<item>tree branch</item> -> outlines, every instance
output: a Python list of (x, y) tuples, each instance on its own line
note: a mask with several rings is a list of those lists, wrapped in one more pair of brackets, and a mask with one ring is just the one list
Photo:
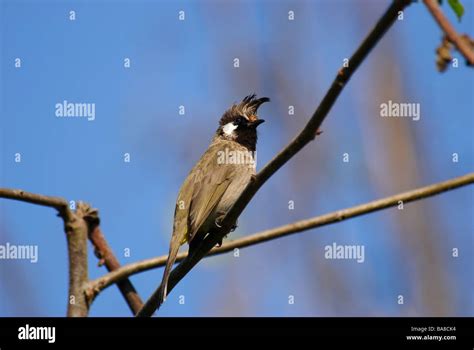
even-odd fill
[(17, 189), (0, 188), (0, 198), (3, 198), (16, 200), (30, 203), (45, 206), (54, 208), (59, 211), (63, 210), (68, 207), (68, 202), (64, 199), (59, 197), (55, 197), (36, 194)]
[[(89, 238), (93, 245), (94, 245), (95, 253), (99, 260), (99, 266), (104, 264), (109, 272), (115, 271), (121, 268), (121, 266), (111, 249), (104, 236), (99, 226), (97, 226), (90, 231)], [(130, 309), (134, 315), (138, 312), (143, 305), (143, 302), (129, 279), (121, 279), (117, 284), (119, 289), (126, 301)], [(97, 294), (93, 288), (86, 288), (86, 294), (90, 304)]]
[(85, 297), (84, 289), (88, 281), (87, 256), (87, 224), (84, 217), (90, 214), (89, 207), (81, 203), (78, 204), (78, 208), (75, 213), (70, 210), (68, 206), (68, 202), (63, 198), (47, 196), (31, 193), (21, 190), (0, 188), (0, 198), (6, 198), (54, 208), (59, 212), (59, 216), (63, 219), (64, 225), (64, 230), (66, 234), (68, 250), (69, 268), (69, 293), (67, 311), (67, 316), (71, 317), (78, 316), (87, 316), (89, 307)]
[[(262, 243), (280, 238), (289, 235), (315, 228), (328, 225), (399, 205), (400, 201), (404, 204), (439, 194), (443, 192), (456, 189), (460, 187), (466, 186), (474, 183), (474, 172), (466, 175), (392, 196), (370, 202), (353, 207), (340, 210), (323, 215), (252, 234), (236, 240), (224, 243), (221, 247), (212, 249), (205, 257), (221, 254), (232, 251), (237, 248), (242, 248)], [(140, 261), (123, 266), (97, 279), (90, 282), (88, 289), (90, 293), (94, 292), (95, 296), (106, 288), (127, 278), (133, 275), (166, 265), (168, 255), (162, 256)], [(176, 262), (182, 261), (187, 256), (187, 252), (183, 252), (178, 255)]]
[(470, 66), (474, 66), (474, 51), (464, 39), (459, 35), (457, 33), (455, 29), (443, 13), (439, 5), (437, 0), (422, 0), (435, 20), (446, 35), (448, 39), (464, 57)]
[[(400, 11), (410, 4), (412, 0), (394, 0), (387, 10), (378, 21), (375, 26), (350, 59), (348, 65), (340, 69), (327, 93), (307, 124), (297, 137), (266, 165), (248, 185), (224, 218), (219, 229), (212, 231), (200, 244), (192, 254), (187, 256), (170, 274), (168, 285), (169, 293), (179, 281), (229, 232), (239, 216), (262, 185), (290, 159), (314, 138), (319, 128), (343, 89), (345, 85), (352, 75), (386, 32), (396, 20)], [(158, 287), (136, 316), (143, 317), (150, 317), (159, 307), (160, 286)]]
[(62, 216), (65, 223), (65, 231), (67, 239), (69, 266), (69, 293), (67, 313), (67, 317), (87, 317), (89, 308), (85, 293), (85, 287), (89, 281), (88, 277), (87, 242), (88, 227), (86, 217), (91, 215), (92, 210), (86, 203), (78, 202), (76, 213), (68, 210)]
[[(108, 270), (113, 271), (120, 266), (105, 238), (98, 226), (99, 220), (97, 211), (93, 209), (88, 205), (83, 203), (78, 203), (78, 208), (76, 212), (72, 212), (69, 208), (68, 203), (64, 198), (48, 196), (28, 192), (21, 190), (0, 188), (0, 198), (6, 198), (54, 208), (58, 210), (60, 216), (64, 222), (64, 229), (66, 234), (68, 246), (69, 270), (69, 298), (67, 316), (87, 316), (89, 307), (92, 301), (92, 297), (85, 292), (88, 285), (87, 250), (87, 239), (88, 235), (97, 253), (101, 256)], [(134, 314), (138, 311), (143, 304), (135, 289), (129, 280), (124, 280), (118, 286), (121, 292), (128, 304)]]

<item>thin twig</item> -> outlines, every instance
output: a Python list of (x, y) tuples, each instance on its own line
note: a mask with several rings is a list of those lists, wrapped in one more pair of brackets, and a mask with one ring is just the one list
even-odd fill
[[(460, 177), (459, 177), (392, 196), (370, 202), (353, 207), (340, 210), (327, 214), (281, 226), (260, 232), (232, 241), (224, 243), (221, 247), (212, 249), (206, 256), (207, 257), (224, 253), (265, 242), (318, 227), (324, 226), (391, 207), (398, 206), (402, 201), (404, 205), (410, 202), (425, 198), (474, 183), (474, 172)], [(89, 286), (89, 290), (95, 294), (99, 293), (106, 288), (127, 278), (133, 275), (166, 265), (167, 255), (162, 256), (140, 261), (123, 266), (116, 270), (90, 282)], [(177, 262), (181, 261), (188, 255), (185, 251), (177, 256)]]
[(88, 282), (87, 251), (87, 223), (85, 220), (85, 216), (89, 215), (89, 207), (79, 202), (76, 212), (71, 211), (66, 200), (58, 197), (54, 197), (31, 193), (21, 190), (0, 188), (0, 198), (6, 198), (49, 207), (55, 208), (58, 212), (64, 223), (64, 230), (66, 234), (68, 250), (69, 270), (69, 289), (67, 307), (67, 317), (80, 317), (87, 316), (89, 308), (85, 294), (85, 288)]
[[(221, 223), (222, 227), (213, 231), (203, 240), (192, 254), (187, 256), (171, 273), (168, 283), (168, 292), (170, 292), (179, 281), (219, 242), (230, 232), (238, 217), (262, 185), (290, 159), (314, 138), (319, 128), (348, 81), (352, 75), (386, 32), (396, 20), (400, 11), (410, 4), (412, 0), (394, 0), (387, 10), (382, 16), (351, 58), (348, 65), (340, 69), (327, 93), (307, 124), (300, 134), (263, 168), (249, 184), (226, 215)], [(139, 317), (150, 317), (159, 307), (159, 297), (161, 293), (160, 286), (154, 292), (137, 315)]]
[[(221, 223), (222, 227), (213, 231), (203, 240), (192, 254), (187, 256), (171, 273), (168, 283), (168, 292), (170, 292), (179, 281), (219, 242), (230, 232), (238, 217), (259, 189), (269, 178), (306, 145), (313, 140), (319, 128), (348, 81), (352, 75), (386, 32), (396, 20), (400, 11), (410, 4), (412, 0), (394, 0), (387, 10), (382, 16), (351, 58), (348, 65), (340, 69), (327, 93), (307, 124), (297, 137), (266, 165), (249, 184), (226, 215)], [(136, 316), (143, 317), (149, 317), (158, 309), (161, 291), (159, 286)]]
[(423, 0), (424, 3), (441, 29), (443, 30), (447, 37), (449, 41), (453, 43), (453, 44), (466, 60), (470, 66), (474, 66), (474, 51), (464, 39), (458, 34), (453, 26), (446, 17), (443, 13), (439, 5), (437, 0)]
[[(54, 208), (58, 210), (60, 216), (64, 222), (64, 229), (66, 234), (68, 245), (69, 271), (69, 293), (67, 313), (68, 316), (87, 316), (90, 304), (93, 298), (85, 292), (88, 285), (87, 250), (87, 237), (88, 235), (97, 252), (101, 254), (108, 270), (112, 271), (120, 266), (111, 249), (107, 243), (98, 225), (98, 213), (88, 205), (83, 203), (78, 203), (78, 209), (75, 213), (69, 209), (69, 203), (63, 198), (42, 195), (15, 189), (0, 188), (0, 198), (6, 198)], [(124, 280), (118, 286), (121, 292), (134, 314), (138, 311), (143, 304), (138, 294), (129, 280)], [(97, 223), (93, 225), (90, 223)]]
[[(90, 231), (89, 238), (94, 246), (96, 256), (99, 258), (99, 265), (104, 264), (109, 272), (115, 271), (121, 268), (120, 264), (106, 240), (99, 226), (97, 226)], [(143, 305), (142, 301), (136, 290), (128, 278), (122, 279), (117, 283), (119, 289), (126, 301), (130, 309), (134, 315), (138, 312)], [(94, 288), (85, 290), (90, 303), (97, 293), (95, 293)]]
[(0, 198), (4, 198), (16, 200), (30, 203), (50, 207), (55, 208), (59, 211), (68, 206), (68, 202), (64, 199), (59, 197), (55, 197), (42, 195), (28, 192), (18, 189), (0, 188)]

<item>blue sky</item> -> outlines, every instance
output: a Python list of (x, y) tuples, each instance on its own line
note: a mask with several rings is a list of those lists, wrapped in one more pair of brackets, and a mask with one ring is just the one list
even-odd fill
[[(349, 57), (388, 5), (389, 1), (73, 1), (22, 1), (0, 0), (0, 186), (85, 201), (100, 209), (102, 229), (122, 264), (167, 253), (175, 201), (181, 183), (210, 141), (221, 115), (229, 106), (251, 92), (270, 97), (272, 102), (261, 107), (260, 116), (268, 121), (259, 128), (258, 169), (271, 159), (304, 125), (330, 85), (344, 58)], [(474, 304), (470, 291), (473, 281), (473, 189), (468, 187), (409, 205), (402, 213), (392, 209), (242, 250), (239, 259), (231, 254), (208, 259), (197, 266), (172, 293), (159, 314), (167, 316), (368, 316), (472, 315)], [(324, 133), (297, 155), (261, 189), (239, 220), (239, 227), (230, 239), (468, 173), (473, 170), (474, 156), (474, 75), (463, 63), (441, 74), (436, 71), (434, 50), (440, 42), (441, 32), (420, 2), (407, 7), (403, 20), (396, 23), (354, 75), (322, 126)], [(39, 262), (0, 260), (0, 314), (7, 316), (64, 316), (67, 296), (67, 255), (62, 223), (50, 209), (2, 199), (0, 203), (0, 243), (38, 245)], [(105, 290), (92, 305), (91, 316), (126, 316), (130, 314), (116, 287)], [(365, 262), (324, 260), (324, 247), (333, 243), (364, 245), (366, 254)], [(379, 117), (380, 104), (389, 100), (420, 104), (420, 121), (407, 118), (387, 119)], [(95, 120), (55, 117), (55, 105), (64, 101), (95, 104)], [(464, 1), (466, 12), (460, 24), (446, 5), (442, 8), (460, 33), (474, 34), (474, 1)], [(131, 278), (143, 298), (147, 298), (161, 280), (161, 268)], [(105, 273), (90, 250), (90, 274), (93, 279)], [(429, 300), (444, 295), (440, 310)], [(452, 258), (452, 247), (460, 247), (460, 257)], [(288, 21), (288, 11), (295, 12), (295, 21)], [(295, 115), (288, 115), (288, 105), (295, 106)], [(295, 210), (288, 210), (288, 201), (295, 201)], [(404, 295), (404, 305), (397, 304), (397, 296)], [(130, 58), (131, 68), (124, 68), (124, 59)], [(351, 157), (348, 163), (341, 161), (345, 152)], [(179, 21), (179, 11), (185, 11), (185, 21)], [(15, 68), (15, 58), (21, 58), (21, 68)], [(130, 163), (123, 162), (125, 152), (130, 154)], [(14, 162), (16, 153), (21, 153), (21, 163)], [(453, 163), (452, 153), (457, 153), (460, 161)], [(178, 114), (179, 106), (185, 106), (185, 115)], [(75, 21), (70, 20), (70, 11), (75, 11)], [(296, 303), (287, 303), (291, 294)], [(239, 57), (239, 68), (232, 65)], [(177, 302), (182, 294), (186, 303)], [(132, 256), (123, 256), (128, 248)]]

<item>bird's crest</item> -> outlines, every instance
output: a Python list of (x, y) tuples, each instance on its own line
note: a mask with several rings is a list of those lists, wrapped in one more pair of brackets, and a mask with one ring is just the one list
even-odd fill
[(249, 120), (253, 121), (257, 119), (257, 112), (259, 107), (264, 103), (270, 101), (269, 97), (256, 98), (256, 94), (252, 94), (245, 97), (241, 102), (237, 104), (233, 104), (231, 108), (225, 112), (220, 121), (221, 126), (226, 124), (230, 122), (235, 118), (239, 116), (243, 116)]

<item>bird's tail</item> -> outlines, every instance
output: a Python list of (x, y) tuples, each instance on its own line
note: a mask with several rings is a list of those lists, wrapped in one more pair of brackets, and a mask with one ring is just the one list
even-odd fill
[(173, 236), (170, 246), (169, 253), (164, 272), (161, 284), (159, 299), (159, 306), (166, 300), (168, 289), (168, 280), (173, 266), (176, 260), (180, 245), (180, 241)]

